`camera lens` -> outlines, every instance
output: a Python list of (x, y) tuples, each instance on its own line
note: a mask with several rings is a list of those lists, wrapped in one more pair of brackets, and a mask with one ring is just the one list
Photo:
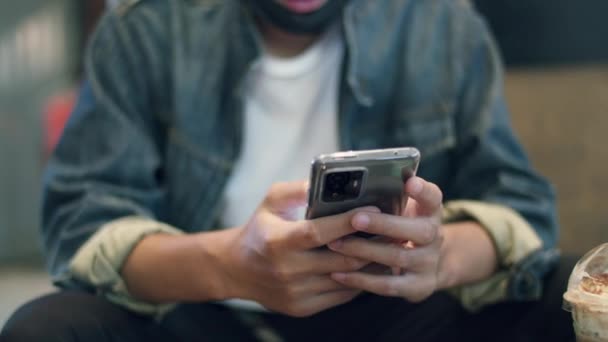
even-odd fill
[(350, 199), (354, 199), (358, 197), (361, 189), (364, 171), (354, 171), (334, 172), (326, 175), (323, 196), (323, 200), (327, 202), (337, 202)]
[(347, 182), (349, 177), (348, 178), (349, 174), (347, 173), (339, 172), (341, 173), (333, 173), (328, 175), (328, 179), (331, 184), (343, 184)]

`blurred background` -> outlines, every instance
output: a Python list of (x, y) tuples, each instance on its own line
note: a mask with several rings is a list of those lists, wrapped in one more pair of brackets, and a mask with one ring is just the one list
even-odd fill
[[(592, 247), (608, 240), (608, 211), (604, 209), (604, 197), (608, 190), (608, 154), (604, 149), (608, 125), (608, 27), (604, 18), (608, 10), (608, 2), (604, 0), (537, 0), (517, 1), (476, 0), (476, 6), (487, 19), (496, 37), (507, 65), (506, 90), (515, 129), (528, 151), (535, 166), (555, 184), (559, 195), (562, 230), (560, 245), (565, 253), (580, 255)], [(87, 38), (104, 8), (104, 0), (23, 0), (10, 2), (3, 0), (0, 4), (0, 326), (17, 305), (52, 288), (44, 271), (39, 236), (40, 179), (45, 160), (52, 149), (71, 110), (81, 75), (81, 62)]]

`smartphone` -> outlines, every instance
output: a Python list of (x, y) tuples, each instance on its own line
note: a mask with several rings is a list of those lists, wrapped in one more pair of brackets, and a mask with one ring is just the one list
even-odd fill
[(404, 184), (411, 177), (415, 175), (420, 161), (420, 153), (416, 148), (406, 147), (374, 150), (339, 152), (317, 156), (312, 162), (306, 219), (310, 219), (339, 214), (357, 208), (369, 206), (374, 206), (380, 209), (383, 213), (400, 215), (407, 203), (407, 196), (404, 192)]

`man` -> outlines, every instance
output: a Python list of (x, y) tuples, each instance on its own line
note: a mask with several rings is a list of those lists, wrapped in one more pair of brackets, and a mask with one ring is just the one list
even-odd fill
[[(572, 339), (571, 323), (560, 309), (560, 297), (568, 271), (567, 264), (553, 272), (557, 231), (553, 193), (549, 185), (532, 170), (509, 127), (497, 54), (484, 24), (465, 1), (437, 0), (250, 0), (196, 1), (142, 0), (121, 2), (104, 17), (88, 52), (86, 85), (45, 176), (44, 235), (53, 282), (69, 290), (41, 298), (19, 309), (4, 329), (2, 341), (65, 340), (287, 340), (442, 340), (457, 337), (466, 340)], [(410, 145), (421, 149), (423, 157), (419, 175), (403, 185), (411, 200), (403, 216), (382, 215), (374, 208), (362, 208), (343, 214), (309, 221), (294, 219), (292, 213), (306, 202), (306, 180), (309, 160), (317, 153)], [(392, 240), (413, 241), (409, 248), (375, 239), (363, 240), (352, 235), (361, 230)], [(402, 271), (384, 274), (368, 271), (375, 264)], [(246, 303), (223, 302), (236, 299), (255, 301), (270, 311), (261, 311)]]

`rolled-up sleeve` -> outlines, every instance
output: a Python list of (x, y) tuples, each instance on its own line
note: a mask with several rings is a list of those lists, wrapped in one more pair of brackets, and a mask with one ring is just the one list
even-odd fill
[(173, 304), (158, 305), (135, 299), (129, 292), (121, 274), (123, 265), (137, 244), (146, 237), (153, 234), (160, 234), (179, 235), (184, 233), (179, 230), (163, 223), (147, 218), (134, 216), (115, 220), (104, 225), (80, 248), (70, 262), (69, 269), (71, 276), (78, 280), (91, 285), (96, 289), (98, 294), (105, 296), (109, 300), (140, 314), (161, 315), (172, 308)]
[(464, 307), (471, 311), (476, 311), (488, 304), (496, 303), (507, 299), (510, 277), (510, 270), (516, 265), (542, 248), (542, 242), (536, 232), (522, 216), (508, 207), (494, 204), (472, 201), (455, 201), (446, 203), (443, 213), (443, 222), (447, 224), (455, 222), (475, 220), (488, 233), (496, 249), (499, 266), (499, 271), (489, 279), (474, 284), (470, 284), (449, 290), (461, 301)]

